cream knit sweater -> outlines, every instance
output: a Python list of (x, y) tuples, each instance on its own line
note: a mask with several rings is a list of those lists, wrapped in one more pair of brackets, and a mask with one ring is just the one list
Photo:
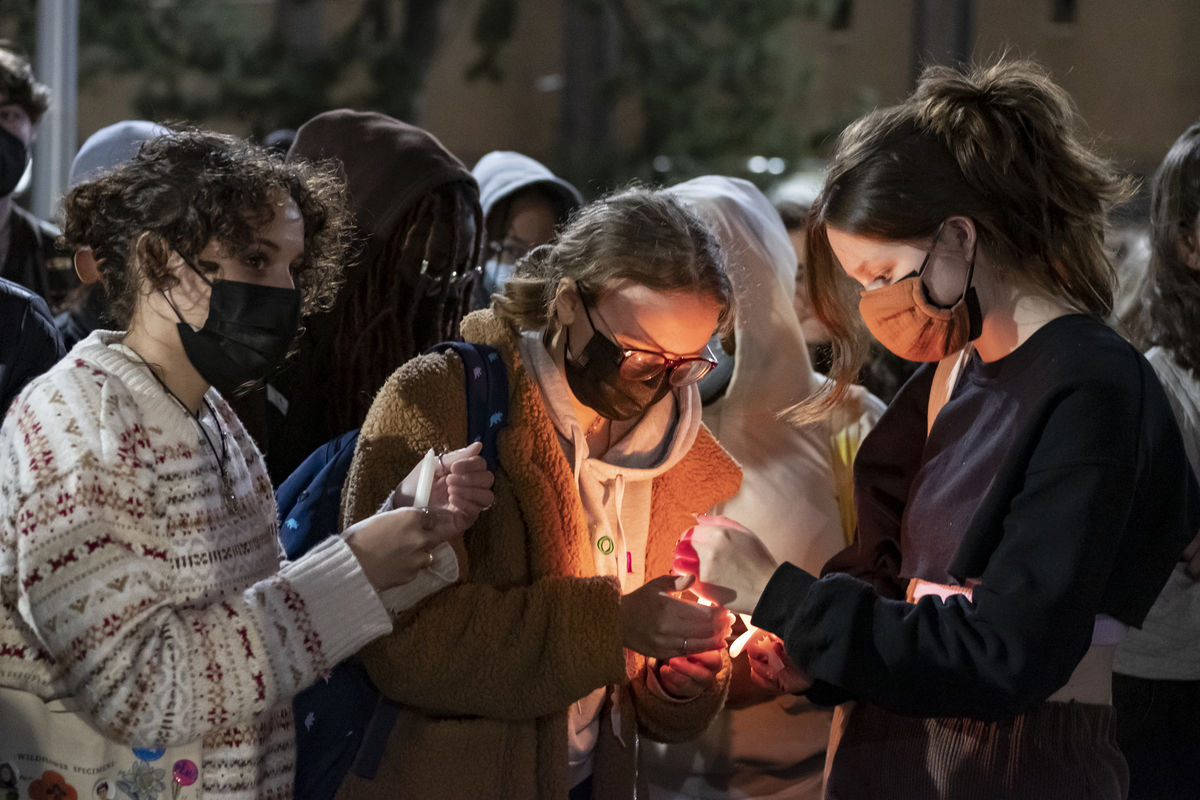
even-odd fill
[[(213, 389), (207, 394), (225, 435), (226, 465), (236, 497), (223, 500), (217, 459), (190, 416), (119, 342), (120, 333), (96, 332), (75, 347), (65, 359), (26, 388), (12, 406), (0, 431), (0, 685), (28, 690), (46, 698), (74, 695), (101, 732), (134, 746), (203, 740), (202, 779), (204, 797), (291, 798), (294, 768), (293, 695), (374, 638), (391, 630), (390, 617), (346, 544), (335, 536), (298, 561), (281, 565), (275, 503), (262, 458), (233, 412)], [(205, 410), (202, 419), (220, 453), (218, 424)]]

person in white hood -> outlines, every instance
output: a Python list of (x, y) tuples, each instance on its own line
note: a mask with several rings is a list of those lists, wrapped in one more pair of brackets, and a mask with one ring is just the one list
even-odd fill
[(582, 203), (583, 197), (575, 186), (554, 174), (543, 164), (523, 154), (511, 151), (493, 151), (482, 157), (471, 171), (480, 187), (480, 199), (485, 222), (485, 261), (483, 279), (475, 285), (474, 308), (487, 307), (493, 293), (501, 291), (518, 261), (534, 248), (550, 242), (555, 232)]
[[(853, 533), (851, 463), (859, 442), (885, 408), (882, 402), (862, 389), (851, 393), (851, 401), (827, 419), (800, 427), (780, 415), (791, 406), (819, 389), (827, 379), (813, 370), (801, 323), (793, 309), (797, 258), (782, 220), (768, 199), (748, 181), (720, 176), (703, 176), (667, 190), (707, 224), (721, 243), (736, 301), (733, 337), (721, 348), (713, 345), (721, 363), (702, 381), (703, 421), (743, 468), (741, 491), (715, 511), (754, 529), (776, 557), (818, 572), (827, 559), (845, 547)], [(643, 747), (643, 769), (648, 773), (654, 800), (693, 798), (820, 798), (821, 776), (832, 713), (790, 693), (775, 697), (753, 687), (744, 655), (737, 659), (729, 703), (701, 738), (680, 744)]]

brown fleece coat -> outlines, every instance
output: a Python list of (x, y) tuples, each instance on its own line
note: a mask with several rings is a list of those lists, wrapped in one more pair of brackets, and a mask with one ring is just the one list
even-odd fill
[[(521, 364), (516, 333), (486, 310), (466, 317), (461, 327), (466, 339), (496, 346), (506, 362), (510, 385), (510, 426), (500, 435), (494, 504), (466, 534), (460, 582), (433, 595), (397, 620), (394, 632), (363, 649), (361, 657), (380, 690), (404, 704), (375, 781), (347, 776), (338, 798), (541, 798), (563, 800), (569, 791), (567, 713), (571, 703), (604, 685), (617, 685), (621, 737), (613, 735), (609, 703), (605, 704), (594, 762), (595, 798), (633, 798), (638, 733), (663, 741), (682, 741), (702, 732), (723, 703), (729, 678), (728, 659), (714, 689), (688, 702), (666, 702), (646, 689), (646, 659), (623, 648), (619, 622), (619, 587), (613, 578), (596, 576), (585, 514), (557, 433), (543, 407), (539, 389)], [(466, 405), (461, 362), (452, 353), (418, 357), (398, 369), (377, 396), (364, 425), (344, 493), (343, 520), (348, 524), (371, 514), (428, 449), (462, 447), (466, 437)], [(669, 572), (677, 537), (694, 522), (692, 516), (735, 494), (740, 482), (740, 470), (703, 426), (693, 446), (678, 464), (654, 480), (646, 561), (647, 577)]]

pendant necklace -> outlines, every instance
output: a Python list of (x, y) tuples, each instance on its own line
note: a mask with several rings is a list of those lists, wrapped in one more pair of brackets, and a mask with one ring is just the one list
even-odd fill
[(194, 422), (201, 432), (204, 441), (216, 461), (218, 466), (222, 501), (232, 504), (236, 499), (232, 478), (227, 468), (227, 457), (228, 453), (226, 433), (214, 407), (206, 397), (202, 398), (204, 403), (216, 425), (221, 445), (219, 453), (206, 426), (202, 423), (199, 413), (191, 410), (162, 379), (148, 362), (138, 352), (127, 345), (123, 345), (129, 349), (148, 370), (161, 387), (181, 408)]

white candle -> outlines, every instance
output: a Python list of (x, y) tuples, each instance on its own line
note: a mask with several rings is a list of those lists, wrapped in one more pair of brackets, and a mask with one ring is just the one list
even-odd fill
[(437, 459), (435, 452), (431, 447), (427, 452), (421, 462), (416, 491), (413, 504), (415, 508), (425, 508), (429, 506)]
[(741, 619), (747, 627), (747, 630), (732, 643), (729, 648), (730, 657), (735, 658), (739, 655), (754, 635), (760, 631), (750, 623), (750, 616), (745, 614), (740, 614)]

